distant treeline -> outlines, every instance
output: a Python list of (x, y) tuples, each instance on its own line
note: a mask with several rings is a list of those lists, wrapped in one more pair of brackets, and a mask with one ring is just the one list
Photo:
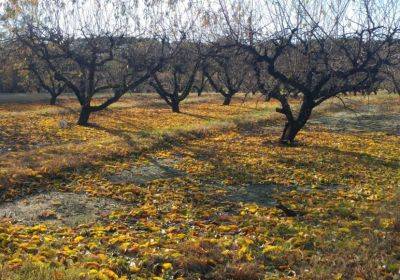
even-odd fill
[[(0, 42), (0, 94), (24, 93), (47, 92), (47, 89), (43, 87), (36, 77), (32, 74), (28, 64), (28, 58), (22, 50), (25, 47), (16, 42), (9, 43)], [(396, 67), (385, 67), (380, 69), (382, 79), (379, 83), (375, 84), (374, 91), (383, 90), (392, 93), (400, 94), (400, 71), (397, 64)], [(228, 65), (235, 71), (239, 71), (242, 76), (243, 81), (240, 87), (240, 92), (253, 93), (257, 92), (256, 87), (250, 85), (255, 82), (255, 72), (247, 73), (239, 70), (245, 65), (242, 63), (238, 65)], [(203, 91), (217, 91), (209, 82), (206, 76), (200, 75), (196, 75), (196, 79), (192, 91), (199, 94)], [(136, 87), (132, 92), (155, 92), (154, 88), (150, 83), (146, 82)], [(246, 59), (244, 54), (239, 52), (235, 54), (235, 60), (231, 63), (239, 63)], [(134, 44), (134, 38), (124, 38), (125, 44)], [(186, 61), (183, 59), (181, 62), (188, 64), (193, 63), (190, 60)], [(200, 48), (204, 50), (210, 47), (205, 44)], [(76, 43), (84, 44), (80, 38)], [(145, 59), (146, 53), (141, 59)], [(148, 40), (149, 45), (151, 40)], [(9, 40), (3, 40), (6, 42)], [(237, 56), (243, 56), (241, 58)], [(63, 63), (61, 60), (59, 63)], [(364, 92), (358, 92), (362, 94)], [(400, 45), (399, 50), (400, 53)]]

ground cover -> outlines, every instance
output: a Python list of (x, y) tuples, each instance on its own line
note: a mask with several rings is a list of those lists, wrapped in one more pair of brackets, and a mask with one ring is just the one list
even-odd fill
[[(8, 105), (1, 108), (2, 145), (3, 149), (1, 171), (3, 181), (0, 232), (1, 279), (152, 279), (398, 279), (400, 266), (400, 171), (400, 142), (397, 122), (400, 105), (396, 96), (383, 96), (369, 99), (356, 97), (347, 101), (352, 110), (344, 110), (340, 103), (330, 103), (316, 113), (306, 130), (299, 135), (299, 144), (294, 147), (280, 146), (277, 140), (280, 134), (279, 116), (273, 112), (275, 104), (257, 103), (256, 99), (242, 105), (239, 98), (232, 107), (221, 107), (216, 99), (212, 104), (197, 102), (185, 104), (186, 114), (174, 115), (157, 104), (129, 107), (134, 101), (130, 100), (94, 118), (96, 125), (88, 128), (77, 127), (71, 123), (75, 115), (63, 106), (55, 109), (32, 104), (15, 105), (15, 112)], [(83, 213), (83, 218), (68, 214), (68, 209)], [(16, 216), (9, 213), (17, 206), (20, 210)], [(23, 120), (28, 116), (31, 121), (26, 129)], [(64, 119), (69, 126), (62, 128), (58, 123)], [(75, 155), (73, 162), (67, 157), (71, 154)], [(6, 135), (13, 135), (11, 142)]]

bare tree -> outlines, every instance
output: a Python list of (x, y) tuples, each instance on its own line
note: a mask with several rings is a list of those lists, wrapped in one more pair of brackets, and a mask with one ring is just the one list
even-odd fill
[(201, 58), (197, 47), (190, 44), (181, 44), (176, 51), (176, 46), (171, 46), (176, 53), (170, 57), (161, 70), (153, 74), (149, 82), (150, 84), (160, 96), (171, 107), (173, 112), (178, 113), (180, 112), (179, 104), (188, 97), (193, 87), (201, 62)]
[(208, 80), (204, 74), (203, 71), (199, 71), (195, 79), (195, 81), (193, 87), (193, 88), (196, 92), (199, 97), (200, 97), (207, 87), (208, 82), (209, 84)]
[[(394, 11), (388, 11), (386, 6), (391, 0), (380, 2), (366, 1), (340, 1), (329, 3), (316, 0), (312, 1), (281, 1), (257, 3), (257, 10), (251, 1), (244, 1), (236, 5), (220, 1), (220, 8), (225, 25), (226, 32), (236, 41), (236, 45), (245, 50), (254, 57), (255, 69), (265, 69), (258, 74), (266, 73), (282, 85), (288, 91), (274, 90), (269, 91), (269, 97), (278, 100), (282, 106), (276, 110), (285, 116), (287, 121), (281, 139), (281, 143), (293, 143), (298, 132), (304, 127), (311, 115), (314, 108), (329, 99), (345, 92), (370, 90), (374, 85), (382, 80), (381, 68), (392, 63), (393, 47), (399, 35), (399, 20)], [(297, 113), (294, 112), (290, 99), (292, 91), (301, 93), (302, 101)]]
[[(127, 5), (131, 5), (133, 9), (138, 7), (136, 1), (117, 1), (83, 0), (66, 3), (58, 1), (41, 0), (38, 4), (35, 15), (30, 12), (23, 15), (18, 26), (14, 31), (18, 40), (27, 47), (45, 66), (57, 81), (66, 85), (75, 95), (81, 106), (81, 113), (78, 121), (78, 125), (87, 125), (91, 113), (99, 111), (118, 101), (125, 93), (134, 89), (145, 82), (152, 74), (160, 68), (162, 63), (154, 57), (163, 57), (162, 38), (157, 40), (156, 36), (151, 37), (150, 43), (155, 43), (155, 47), (144, 46), (140, 42), (144, 36), (151, 36), (140, 28), (140, 23), (129, 18), (126, 13)], [(111, 95), (93, 105), (93, 99), (97, 94), (111, 92)], [(141, 48), (139, 60), (135, 55), (140, 52), (126, 53), (136, 47)], [(144, 53), (143, 50), (157, 50), (157, 52)], [(145, 66), (143, 62), (152, 62)], [(151, 55), (151, 60), (145, 57)]]
[(27, 66), (25, 69), (29, 71), (30, 76), (32, 76), (34, 81), (33, 83), (36, 85), (38, 92), (42, 89), (46, 91), (51, 96), (49, 104), (52, 105), (56, 105), (57, 99), (67, 89), (67, 85), (63, 82), (58, 81), (54, 78), (54, 74), (44, 65), (40, 61), (36, 61), (31, 57), (27, 57)]
[[(384, 86), (389, 92), (393, 92), (399, 95), (400, 95), (400, 63), (397, 63), (397, 64), (391, 67), (386, 67), (383, 72), (384, 74), (387, 78), (385, 82), (384, 81)], [(400, 51), (398, 54), (400, 60)]]
[(215, 51), (208, 54), (208, 59), (203, 68), (203, 72), (213, 89), (224, 97), (223, 105), (230, 105), (232, 98), (236, 93), (240, 92), (250, 72), (246, 54), (241, 51), (241, 49), (233, 48), (220, 48), (214, 45)]
[[(162, 35), (168, 43), (163, 54), (163, 67), (158, 71), (153, 73), (149, 83), (152, 87), (169, 106), (171, 106), (173, 112), (180, 113), (179, 103), (188, 97), (194, 86), (198, 75), (198, 71), (201, 65), (202, 59), (202, 30), (197, 18), (201, 13), (201, 1), (183, 0), (178, 1), (159, 1), (154, 4), (150, 10), (153, 19), (156, 19), (153, 28), (160, 31), (156, 32)], [(202, 86), (197, 88), (198, 91)]]

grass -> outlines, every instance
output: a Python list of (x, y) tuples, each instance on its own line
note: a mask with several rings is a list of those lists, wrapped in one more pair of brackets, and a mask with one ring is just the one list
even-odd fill
[[(188, 114), (174, 115), (157, 102), (129, 99), (92, 118), (97, 126), (81, 128), (74, 125), (64, 130), (56, 126), (60, 119), (67, 119), (71, 124), (77, 115), (64, 107), (76, 109), (68, 100), (55, 109), (38, 104), (18, 104), (2, 107), (1, 125), (20, 148), (2, 154), (2, 176), (7, 191), (3, 192), (4, 200), (39, 190), (52, 190), (83, 193), (93, 196), (109, 197), (122, 202), (127, 208), (116, 209), (99, 220), (85, 223), (75, 227), (40, 224), (32, 226), (18, 224), (6, 219), (0, 223), (0, 262), (4, 279), (49, 279), (59, 272), (61, 279), (124, 279), (200, 279), (397, 279), (400, 267), (400, 189), (400, 141), (390, 122), (381, 116), (396, 115), (399, 110), (398, 97), (383, 95), (369, 99), (351, 98), (352, 108), (360, 111), (368, 104), (374, 108), (372, 116), (380, 115), (378, 126), (361, 129), (351, 121), (342, 123), (338, 129), (326, 123), (323, 116), (340, 117), (348, 120), (355, 118), (353, 113), (344, 114), (335, 103), (329, 103), (315, 113), (314, 121), (299, 136), (299, 146), (286, 148), (276, 143), (280, 133), (280, 117), (272, 112), (277, 104), (258, 104), (254, 99), (241, 106), (239, 100), (231, 107), (221, 107), (217, 98), (205, 96), (211, 104), (190, 100), (182, 109)], [(180, 171), (184, 176), (155, 180), (143, 185), (128, 183), (112, 184), (107, 176), (150, 164), (155, 160), (171, 160), (170, 167)], [(297, 217), (289, 217), (274, 205), (262, 201), (275, 201), (298, 213)], [(12, 147), (12, 142), (3, 135), (1, 148)], [(27, 118), (34, 123), (25, 127), (21, 122)], [(257, 191), (249, 197), (243, 190)], [(45, 142), (48, 146), (36, 146), (39, 141)]]
[(55, 268), (51, 268), (47, 266), (43, 266), (30, 264), (26, 264), (18, 269), (18, 271), (13, 271), (8, 268), (0, 268), (0, 279), (5, 280), (66, 280), (89, 279), (89, 277), (85, 276), (87, 271), (80, 269), (73, 268), (71, 269)]

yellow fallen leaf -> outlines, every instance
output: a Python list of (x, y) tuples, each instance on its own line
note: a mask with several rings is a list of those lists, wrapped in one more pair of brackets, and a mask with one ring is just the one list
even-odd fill
[(248, 212), (252, 214), (256, 213), (258, 211), (258, 207), (256, 205), (252, 205), (248, 207), (247, 208)]
[(230, 226), (224, 225), (222, 225), (218, 227), (218, 230), (221, 232), (228, 232), (238, 229), (238, 226), (236, 225), (228, 225)]
[(284, 249), (280, 246), (268, 245), (266, 245), (263, 250), (263, 253), (278, 252), (282, 251)]
[(85, 239), (83, 236), (78, 236), (74, 239), (74, 243), (79, 243)]
[(131, 264), (129, 267), (130, 272), (135, 273), (139, 272), (141, 269), (140, 267), (136, 266), (136, 264)]
[(118, 280), (119, 277), (118, 276), (115, 272), (109, 269), (101, 269), (100, 272), (108, 277), (109, 279), (114, 280)]
[(162, 267), (164, 270), (168, 270), (172, 268), (172, 264), (170, 263), (164, 263), (163, 262)]

